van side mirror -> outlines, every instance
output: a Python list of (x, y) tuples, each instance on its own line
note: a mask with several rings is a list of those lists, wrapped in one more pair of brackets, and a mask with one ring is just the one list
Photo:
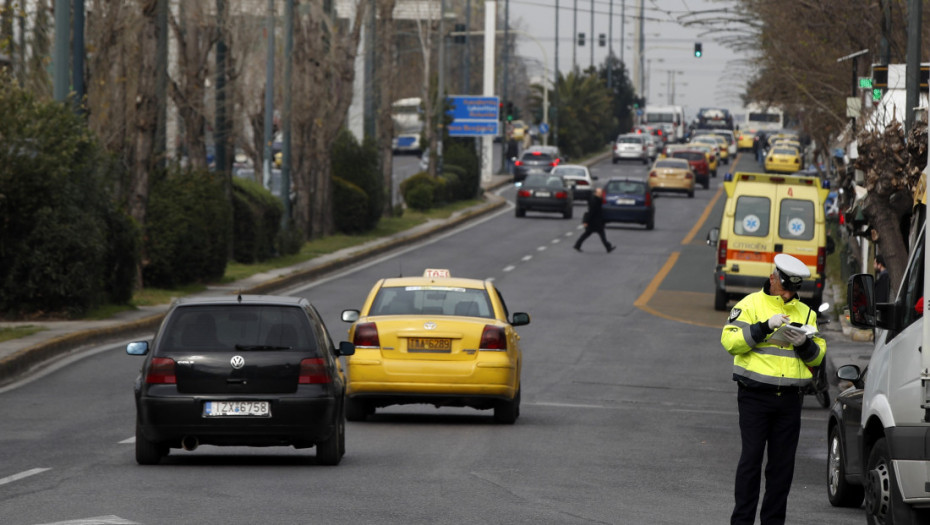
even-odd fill
[(857, 274), (849, 278), (847, 297), (849, 302), (850, 322), (854, 327), (862, 329), (876, 328), (874, 292), (874, 277), (869, 274)]
[(720, 232), (719, 227), (714, 227), (709, 230), (706, 239), (706, 244), (712, 247), (716, 247), (719, 239), (719, 234)]

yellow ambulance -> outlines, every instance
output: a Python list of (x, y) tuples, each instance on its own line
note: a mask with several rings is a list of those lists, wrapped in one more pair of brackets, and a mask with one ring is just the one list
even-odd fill
[(738, 172), (725, 175), (724, 186), (727, 196), (720, 227), (711, 229), (707, 237), (707, 243), (716, 248), (715, 291), (714, 306), (716, 310), (725, 311), (730, 300), (738, 300), (750, 293), (760, 290), (774, 268), (774, 256), (780, 252), (795, 256), (808, 266), (812, 276), (803, 283), (799, 295), (802, 300), (816, 308), (822, 301), (826, 257), (833, 249), (833, 242), (826, 235), (824, 202), (829, 192), (829, 184), (816, 176), (770, 174)]

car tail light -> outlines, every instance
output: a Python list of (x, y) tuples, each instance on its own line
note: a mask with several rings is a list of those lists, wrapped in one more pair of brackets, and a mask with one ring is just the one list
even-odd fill
[(170, 358), (156, 358), (152, 358), (146, 377), (146, 384), (176, 384), (175, 365), (175, 361)]
[(554, 167), (556, 166), (560, 163), (560, 159), (555, 159), (549, 164)]
[(652, 192), (648, 191), (645, 194), (645, 205), (646, 207), (650, 207), (652, 205), (651, 200), (652, 202)]
[(507, 347), (506, 335), (504, 329), (501, 327), (490, 325), (485, 325), (481, 338), (479, 346), (479, 350), (489, 350), (506, 351)]
[(541, 154), (541, 152), (539, 151), (536, 151), (532, 152), (532, 155), (536, 156), (540, 156)]
[(585, 180), (577, 180), (576, 182), (576, 186), (587, 186), (590, 184)]
[(817, 254), (817, 261), (816, 270), (819, 275), (823, 276), (825, 270), (826, 252), (825, 247), (819, 247)]
[(326, 368), (324, 358), (309, 358), (301, 360), (298, 380), (298, 384), (322, 384), (331, 383), (332, 380)]
[(559, 191), (555, 193), (555, 197), (558, 199), (563, 199), (567, 198), (567, 192), (563, 191)]
[(688, 179), (692, 179), (694, 178), (694, 174), (691, 172), (687, 172), (685, 178)]
[(516, 160), (514, 164), (516, 166), (522, 166), (523, 164), (522, 160)]
[(795, 158), (794, 161), (795, 164), (799, 164), (799, 158)]
[(649, 174), (650, 179), (651, 178), (654, 178), (658, 176), (656, 172), (655, 171), (651, 171)]
[(720, 265), (725, 265), (727, 258), (727, 240), (718, 240), (717, 255), (717, 263)]
[(378, 332), (376, 324), (370, 322), (368, 323), (361, 323), (356, 326), (353, 342), (357, 348), (379, 348), (380, 344)]
[(521, 189), (520, 191), (519, 189), (518, 196), (521, 197), (529, 197), (531, 196), (531, 192), (529, 190)]

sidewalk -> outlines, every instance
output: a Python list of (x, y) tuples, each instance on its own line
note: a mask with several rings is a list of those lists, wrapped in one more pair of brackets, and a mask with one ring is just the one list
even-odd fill
[[(11, 383), (52, 363), (54, 359), (77, 353), (87, 348), (136, 336), (147, 337), (154, 333), (170, 306), (165, 304), (121, 312), (106, 320), (35, 321), (0, 322), (0, 327), (29, 325), (44, 327), (41, 331), (26, 337), (0, 342), (0, 387)], [(511, 183), (511, 175), (492, 175), (491, 181), (481, 183), (486, 195), (482, 203), (454, 213), (447, 219), (433, 220), (389, 237), (374, 240), (309, 260), (297, 265), (254, 275), (239, 281), (211, 287), (202, 292), (189, 296), (212, 296), (236, 293), (249, 294), (273, 294), (301, 282), (307, 281), (405, 245), (412, 244), (446, 231), (505, 206), (507, 201), (494, 195), (492, 191)]]

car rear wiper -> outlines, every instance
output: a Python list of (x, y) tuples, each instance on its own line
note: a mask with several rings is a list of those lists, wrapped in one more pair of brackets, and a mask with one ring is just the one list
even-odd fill
[(259, 345), (246, 345), (236, 344), (235, 347), (238, 350), (250, 351), (257, 350), (289, 350), (293, 347), (287, 346)]

